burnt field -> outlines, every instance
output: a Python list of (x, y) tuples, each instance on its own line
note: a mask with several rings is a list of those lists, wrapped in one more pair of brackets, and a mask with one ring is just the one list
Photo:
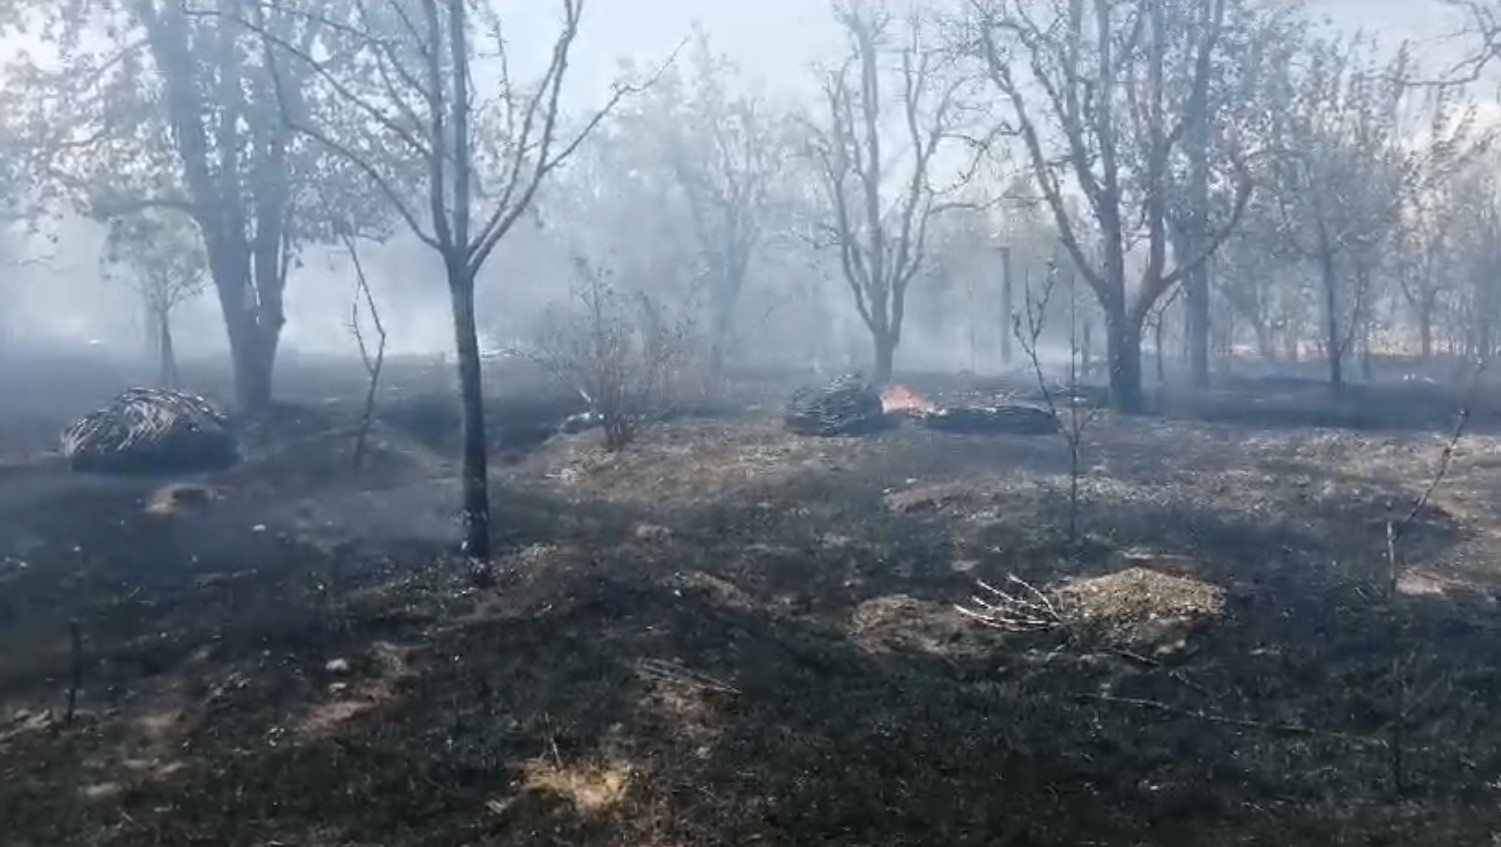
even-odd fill
[[(358, 368), (291, 360), (280, 374), (285, 408), (246, 436), (246, 460), (212, 476), (107, 478), (72, 475), (47, 453), (66, 419), (103, 402), (129, 378), (79, 362), (9, 374), (0, 419), (0, 816), (6, 845), (370, 845), (1245, 845), (1494, 844), (1501, 826), (1501, 417), (1487, 388), (1441, 485), (1412, 513), (1436, 472), (1462, 398), (1427, 383), (1366, 388), (1330, 402), (1318, 385), (1242, 381), (1197, 398), (1169, 391), (1152, 417), (1098, 416), (1083, 434), (1077, 537), (1069, 537), (1069, 450), (1057, 435), (952, 435), (908, 425), (857, 438), (803, 438), (784, 431), (778, 414), (796, 379), (773, 374), (740, 381), (728, 402), (659, 425), (625, 454), (604, 454), (595, 433), (551, 435), (575, 399), (521, 373), (491, 374), (500, 584), (478, 591), (452, 553), (457, 496), (447, 374), (421, 362), (393, 364), (369, 463), (353, 471), (349, 453), (362, 390)], [(931, 399), (988, 395), (1020, 386), (937, 377), (910, 382)], [(976, 597), (1006, 610), (1009, 626), (988, 626), (959, 611)]]

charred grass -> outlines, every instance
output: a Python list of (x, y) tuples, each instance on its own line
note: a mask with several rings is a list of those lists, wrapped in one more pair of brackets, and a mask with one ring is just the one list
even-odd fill
[[(0, 480), (0, 806), (7, 845), (338, 845), (1489, 844), (1500, 829), (1501, 723), (1495, 587), (1500, 475), (1489, 435), (1467, 439), (1443, 495), (1422, 513), (1401, 547), (1405, 589), (1394, 604), (1385, 594), (1384, 527), (1423, 487), (1446, 437), (1439, 431), (1376, 434), (1159, 419), (1103, 419), (1088, 436), (1080, 539), (1066, 538), (1066, 455), (1052, 437), (955, 437), (905, 428), (862, 439), (797, 440), (764, 417), (664, 424), (628, 454), (605, 456), (587, 435), (549, 440), (497, 473), (506, 555), (499, 586), (476, 592), (448, 551), (453, 493), (443, 459), (395, 424), (381, 430), (383, 458), (361, 474), (343, 470), (336, 421), (303, 416), (296, 432), (272, 433), (244, 466), (200, 481), (223, 495), (167, 515), (146, 511), (166, 480), (90, 480), (44, 468)], [(1054, 587), (1142, 565), (1217, 587), (1216, 618), (1167, 652), (1151, 652), (1079, 625), (1021, 634), (982, 627), (954, 612), (982, 579)], [(1403, 741), (1403, 784), (1392, 784), (1392, 656), (1413, 682)], [(79, 715), (64, 726), (71, 619), (86, 633)]]

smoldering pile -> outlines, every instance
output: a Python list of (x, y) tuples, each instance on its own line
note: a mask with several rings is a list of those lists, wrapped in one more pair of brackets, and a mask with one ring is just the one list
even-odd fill
[(1060, 432), (1060, 423), (1052, 412), (1032, 405), (1018, 404), (972, 405), (941, 405), (929, 401), (911, 389), (896, 384), (880, 391), (857, 374), (843, 376), (824, 387), (804, 387), (794, 394), (787, 410), (786, 423), (789, 430), (798, 434), (823, 436), (867, 434), (904, 419), (933, 430), (959, 434), (1046, 434)]
[(784, 419), (788, 429), (796, 434), (821, 436), (855, 435), (873, 432), (887, 423), (880, 392), (858, 374), (846, 374), (821, 387), (803, 387), (794, 393), (788, 405)]
[(912, 415), (918, 423), (928, 428), (951, 433), (966, 434), (1005, 433), (1027, 435), (1058, 433), (1061, 426), (1054, 414), (1044, 409), (1025, 405), (993, 405), (940, 407)]
[(131, 473), (205, 470), (230, 465), (238, 459), (238, 447), (225, 416), (203, 397), (183, 392), (159, 389), (136, 388), (125, 391), (106, 406), (92, 412), (69, 425), (61, 434), (61, 451), (74, 470), (103, 473)]

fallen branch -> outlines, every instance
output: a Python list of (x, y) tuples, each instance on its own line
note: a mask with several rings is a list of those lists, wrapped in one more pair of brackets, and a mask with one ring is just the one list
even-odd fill
[(1227, 716), (1199, 710), (1186, 709), (1153, 700), (1090, 694), (1077, 696), (1079, 700), (1129, 706), (1211, 723), (1265, 731), (1324, 738), (1340, 741), (1358, 746), (1383, 748), (1388, 745), (1385, 740), (1320, 729), (1297, 724), (1277, 722), (1266, 722)]
[(970, 599), (972, 606), (954, 605), (955, 610), (966, 617), (988, 626), (1012, 632), (1034, 632), (1051, 630), (1063, 625), (1063, 616), (1045, 593), (1014, 575), (1010, 575), (1007, 582), (1021, 588), (1030, 598), (999, 589), (981, 580), (976, 581), (980, 588), (989, 594), (989, 599), (974, 594)]
[(738, 689), (726, 682), (701, 672), (693, 670), (679, 663), (655, 659), (643, 659), (637, 663), (637, 673), (645, 679), (687, 686), (691, 688), (704, 689), (726, 694), (737, 695), (741, 693)]
[(77, 619), (69, 621), (70, 647), (70, 678), (64, 722), (64, 726), (71, 727), (75, 724), (78, 694), (82, 686), (83, 666), (83, 653), (81, 629)]

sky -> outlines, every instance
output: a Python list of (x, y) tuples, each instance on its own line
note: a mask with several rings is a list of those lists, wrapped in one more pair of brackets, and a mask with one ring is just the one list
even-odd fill
[[(648, 63), (668, 54), (696, 21), (703, 23), (717, 47), (773, 90), (795, 91), (806, 87), (810, 67), (838, 43), (825, 0), (589, 0), (581, 43), (580, 76), (591, 77), (597, 86), (607, 86), (615, 67), (615, 57), (626, 54)], [(1441, 0), (1307, 0), (1305, 4), (1344, 30), (1365, 29), (1379, 33), (1384, 42), (1410, 38), (1420, 43), (1424, 54), (1440, 60), (1460, 48), (1442, 37), (1456, 29), (1457, 19)], [(553, 2), (532, 0), (528, 25), (537, 25), (553, 13)]]

